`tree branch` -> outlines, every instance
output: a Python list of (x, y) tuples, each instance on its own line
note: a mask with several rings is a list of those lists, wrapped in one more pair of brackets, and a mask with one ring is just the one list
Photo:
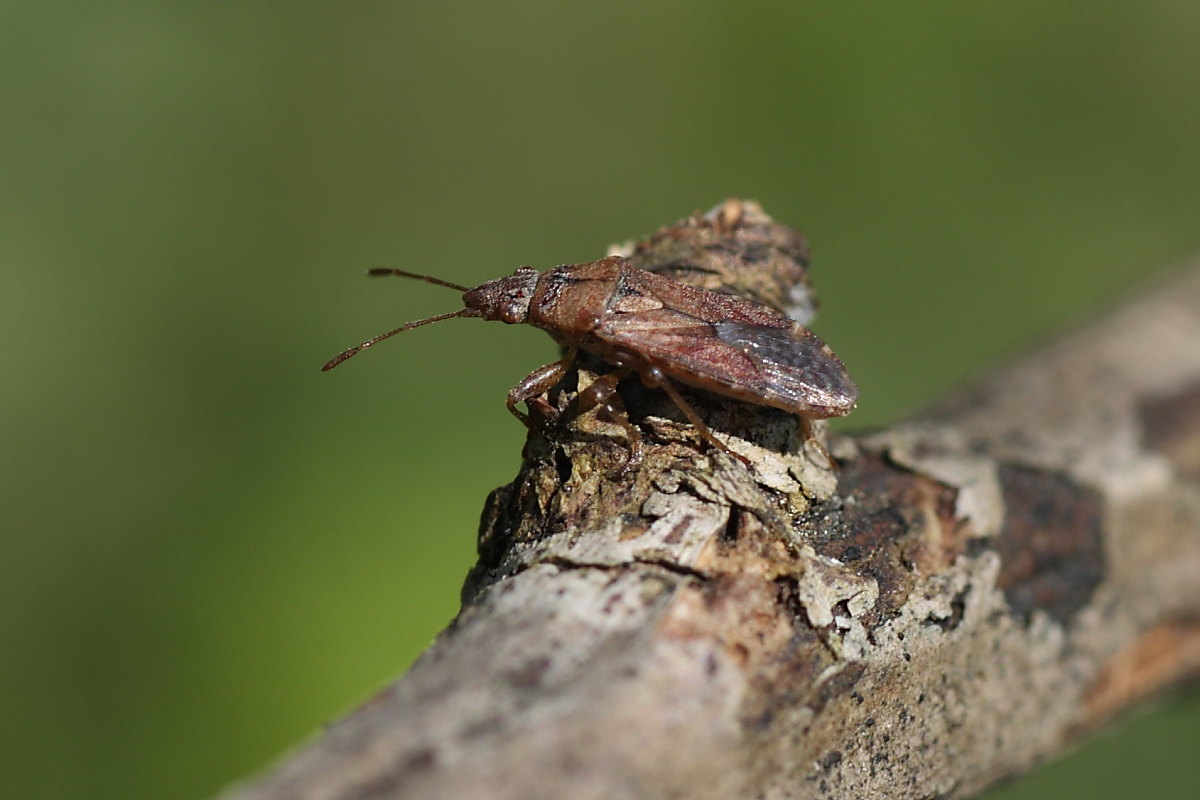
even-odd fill
[[(832, 472), (792, 416), (694, 392), (687, 396), (723, 440), (755, 464), (752, 470), (702, 442), (661, 393), (623, 384), (623, 401), (647, 440), (645, 460), (624, 473), (625, 430), (593, 414), (571, 415), (570, 400), (595, 377), (586, 369), (531, 406), (542, 431), (531, 435), (518, 478), (489, 497), (480, 533), (480, 560), (466, 582), (462, 613), (405, 676), (233, 798), (496, 798), (965, 797), (1056, 754), (1130, 705), (1200, 671), (1200, 270), (1193, 266), (1079, 331), (1009, 365), (916, 419), (865, 436), (828, 439), (842, 467)], [(750, 205), (730, 201), (707, 216), (689, 218), (626, 250), (640, 265), (713, 287), (732, 287), (801, 316), (811, 311), (803, 240)]]

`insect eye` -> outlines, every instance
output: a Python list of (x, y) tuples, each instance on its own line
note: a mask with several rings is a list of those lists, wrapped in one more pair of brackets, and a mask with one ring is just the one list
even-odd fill
[(502, 304), (499, 310), (501, 321), (510, 324), (519, 324), (524, 321), (525, 311), (525, 305), (517, 299), (509, 299)]

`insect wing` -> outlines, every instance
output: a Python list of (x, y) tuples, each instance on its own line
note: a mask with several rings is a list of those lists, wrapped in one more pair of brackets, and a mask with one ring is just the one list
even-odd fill
[(716, 337), (722, 342), (739, 350), (754, 366), (762, 381), (760, 389), (764, 394), (785, 402), (782, 407), (815, 417), (841, 416), (854, 408), (858, 391), (842, 363), (827, 345), (814, 334), (799, 325), (786, 329), (764, 328), (733, 321), (712, 324)]
[[(676, 284), (659, 287), (655, 276), (623, 275), (621, 290), (604, 322), (596, 332), (610, 346), (630, 353), (679, 382), (756, 404), (767, 405), (810, 417), (821, 418), (844, 415), (853, 409), (858, 391), (841, 361), (823, 341), (805, 328), (762, 305), (733, 296), (722, 295)], [(674, 296), (683, 290), (688, 297)]]

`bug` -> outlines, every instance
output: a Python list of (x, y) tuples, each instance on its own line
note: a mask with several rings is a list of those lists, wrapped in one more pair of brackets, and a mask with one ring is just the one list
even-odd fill
[[(476, 317), (513, 324), (530, 324), (545, 331), (567, 351), (562, 359), (534, 370), (509, 392), (506, 405), (511, 413), (531, 428), (530, 418), (516, 406), (553, 388), (566, 374), (580, 350), (591, 352), (616, 368), (583, 390), (577, 401), (582, 412), (598, 406), (615, 412), (616, 384), (634, 373), (649, 387), (662, 389), (707, 442), (744, 461), (716, 438), (675, 386), (676, 382), (749, 403), (777, 408), (798, 415), (810, 436), (809, 420), (843, 416), (855, 408), (858, 390), (841, 361), (828, 345), (802, 325), (769, 307), (743, 297), (705, 290), (636, 268), (623, 258), (612, 256), (594, 262), (554, 267), (544, 272), (523, 265), (512, 274), (471, 288), (430, 276), (389, 268), (372, 269), (368, 273), (412, 278), (462, 291), (463, 309), (411, 322), (353, 346), (328, 361), (322, 368), (325, 372), (385, 339), (416, 327), (456, 317)], [(630, 464), (640, 459), (640, 432), (622, 413), (615, 416), (631, 438)]]

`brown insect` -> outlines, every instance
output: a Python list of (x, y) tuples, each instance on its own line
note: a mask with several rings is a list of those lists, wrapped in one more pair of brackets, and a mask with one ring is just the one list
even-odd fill
[(839, 358), (822, 340), (797, 322), (764, 305), (741, 297), (700, 289), (634, 267), (616, 256), (585, 264), (559, 266), (541, 273), (530, 267), (521, 267), (511, 275), (470, 288), (427, 276), (389, 268), (370, 270), (370, 274), (411, 277), (462, 291), (464, 309), (408, 323), (347, 349), (322, 367), (327, 371), (380, 341), (412, 328), (453, 317), (479, 317), (511, 324), (526, 323), (542, 329), (567, 350), (562, 359), (533, 371), (508, 393), (507, 409), (528, 426), (531, 419), (516, 406), (549, 390), (566, 374), (579, 350), (591, 352), (617, 368), (591, 384), (577, 399), (581, 411), (603, 405), (628, 432), (632, 450), (629, 464), (640, 459), (640, 434), (623, 413), (616, 413), (616, 383), (635, 372), (647, 386), (664, 390), (707, 441), (739, 459), (714, 435), (673, 385), (677, 382), (750, 403), (778, 408), (800, 416), (808, 431), (808, 420), (842, 416), (855, 408), (858, 390)]

